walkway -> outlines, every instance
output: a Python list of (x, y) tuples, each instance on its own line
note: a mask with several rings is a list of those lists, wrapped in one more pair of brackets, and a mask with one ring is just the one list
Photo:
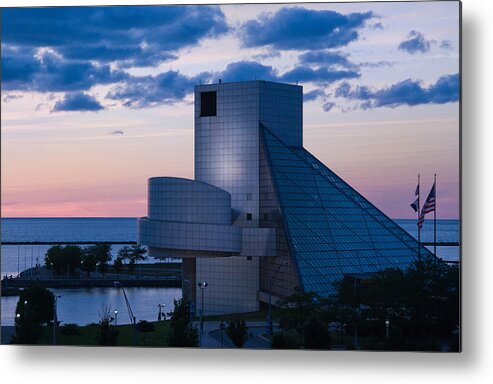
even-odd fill
[[(236, 348), (232, 342), (228, 337), (225, 330), (223, 333), (223, 344), (221, 344), (221, 338), (220, 321), (204, 321), (204, 332), (201, 338), (201, 348), (227, 348)], [(265, 322), (256, 322), (252, 321), (247, 323), (249, 337), (243, 348), (254, 349), (270, 349), (270, 344), (268, 338), (265, 336), (268, 332), (268, 328)], [(195, 320), (194, 324), (200, 332), (200, 322)]]

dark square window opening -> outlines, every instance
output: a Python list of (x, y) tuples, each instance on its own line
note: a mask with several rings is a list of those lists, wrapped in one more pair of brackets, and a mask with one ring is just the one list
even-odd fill
[(252, 219), (252, 214), (251, 213), (247, 213), (247, 220), (251, 221)]
[(247, 256), (247, 260), (250, 260), (248, 261), (252, 260), (252, 257), (251, 256)]
[(217, 93), (216, 91), (212, 91), (210, 92), (203, 92), (200, 94), (201, 100), (201, 107), (200, 116), (203, 117), (213, 116), (217, 116)]

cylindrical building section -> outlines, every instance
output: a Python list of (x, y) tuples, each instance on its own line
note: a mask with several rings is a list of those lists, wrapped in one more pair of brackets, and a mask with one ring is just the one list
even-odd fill
[(170, 177), (157, 177), (149, 179), (148, 192), (148, 219), (153, 220), (173, 222), (203, 223), (225, 225), (231, 225), (231, 195), (227, 192), (217, 187), (208, 184), (187, 179)]

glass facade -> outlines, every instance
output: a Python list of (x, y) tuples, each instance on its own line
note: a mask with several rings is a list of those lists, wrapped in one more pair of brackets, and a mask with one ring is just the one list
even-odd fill
[[(333, 291), (332, 282), (346, 275), (371, 273), (390, 267), (405, 268), (418, 257), (418, 245), (414, 239), (303, 148), (288, 146), (263, 126), (262, 135), (267, 160), (287, 237), (291, 258), (295, 263), (302, 288), (306, 291), (313, 291), (325, 297)], [(422, 246), (421, 255), (432, 255)]]

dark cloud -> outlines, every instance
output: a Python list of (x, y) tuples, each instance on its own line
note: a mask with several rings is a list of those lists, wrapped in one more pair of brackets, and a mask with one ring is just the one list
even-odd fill
[(261, 80), (293, 83), (298, 82), (321, 84), (328, 84), (343, 79), (350, 79), (359, 77), (359, 73), (352, 71), (332, 70), (325, 68), (312, 68), (308, 66), (299, 66), (283, 74), (279, 74), (274, 68), (254, 61), (242, 61), (228, 64), (224, 70), (219, 72), (204, 72), (192, 77), (187, 76), (177, 71), (168, 71), (155, 76), (137, 76), (129, 77), (105, 96), (107, 99), (118, 100), (122, 101), (124, 106), (135, 108), (140, 108), (156, 106), (164, 104), (171, 104), (181, 101), (188, 95), (192, 93), (194, 85), (202, 83), (218, 82), (220, 78), (223, 82), (231, 82)]
[(241, 61), (239, 62), (231, 63), (227, 65), (226, 69), (216, 76), (227, 82), (231, 82), (255, 80), (277, 81), (279, 80), (276, 70), (271, 66), (266, 66), (260, 63), (253, 61)]
[(328, 102), (323, 105), (324, 112), (328, 112), (334, 108), (336, 104), (333, 102)]
[(383, 30), (384, 28), (381, 22), (376, 22), (378, 23), (375, 23), (369, 26), (370, 29), (377, 30)]
[(389, 107), (394, 108), (403, 105), (412, 106), (426, 104), (441, 104), (459, 101), (460, 89), (460, 82), (459, 73), (441, 76), (435, 83), (425, 88), (420, 81), (408, 79), (379, 90), (371, 90), (367, 87), (363, 86), (358, 86), (353, 88), (347, 83), (343, 83), (335, 90), (335, 97), (342, 97), (351, 100), (359, 100), (364, 102), (360, 106), (361, 109), (365, 109), (383, 107)]
[(337, 70), (333, 70), (323, 67), (314, 69), (314, 68), (307, 66), (298, 66), (279, 77), (279, 81), (286, 82), (306, 82), (323, 83), (325, 84), (332, 83), (339, 80), (357, 78), (361, 75), (355, 71)]
[(448, 40), (442, 40), (440, 44), (440, 48), (445, 49), (453, 50), (451, 49), (453, 49), (452, 42)]
[(303, 94), (303, 101), (306, 102), (313, 101), (319, 99), (323, 99), (325, 96), (325, 94), (323, 90), (321, 89), (316, 89), (311, 91)]
[(424, 53), (428, 52), (430, 49), (432, 44), (437, 43), (433, 40), (429, 40), (425, 39), (424, 35), (417, 31), (413, 30), (408, 33), (408, 40), (404, 40), (399, 44), (398, 48), (411, 54), (414, 54), (419, 52)]
[(244, 47), (251, 47), (270, 46), (275, 49), (284, 50), (301, 50), (342, 47), (358, 39), (359, 35), (357, 30), (363, 27), (366, 21), (374, 17), (373, 12), (355, 13), (344, 15), (334, 11), (319, 11), (306, 9), (298, 7), (281, 8), (275, 13), (264, 13), (256, 20), (251, 20), (243, 24), (239, 30), (239, 37)]
[(355, 68), (356, 64), (353, 63), (348, 60), (348, 55), (340, 52), (328, 51), (310, 51), (312, 52), (307, 52), (298, 56), (299, 62), (303, 64), (331, 66), (340, 66), (346, 68)]
[(112, 6), (110, 7), (63, 7), (41, 8), (6, 8), (2, 10), (2, 43), (9, 46), (34, 48), (43, 47), (51, 47), (66, 59), (79, 60), (89, 60), (105, 63), (117, 61), (126, 66), (143, 66), (156, 65), (163, 61), (173, 58), (178, 50), (198, 44), (201, 39), (209, 37), (216, 37), (229, 30), (224, 15), (218, 6)]
[(56, 102), (51, 112), (70, 111), (89, 111), (96, 112), (105, 108), (93, 97), (89, 95), (82, 92), (78, 92), (76, 93), (70, 93), (66, 94), (62, 100)]
[(109, 84), (124, 80), (128, 75), (122, 71), (111, 69), (109, 65), (89, 62), (67, 61), (51, 50), (23, 49), (16, 50), (7, 48), (2, 50), (2, 90), (12, 90), (46, 92), (80, 91), (89, 89), (96, 84)]
[(151, 107), (163, 104), (172, 104), (184, 99), (189, 94), (193, 92), (193, 87), (201, 81), (209, 78), (212, 74), (206, 73), (200, 74), (193, 77), (189, 77), (178, 72), (170, 70), (155, 76), (149, 76), (131, 77), (123, 84), (118, 86), (112, 91), (107, 94), (105, 98), (123, 101), (124, 106), (135, 108)]

